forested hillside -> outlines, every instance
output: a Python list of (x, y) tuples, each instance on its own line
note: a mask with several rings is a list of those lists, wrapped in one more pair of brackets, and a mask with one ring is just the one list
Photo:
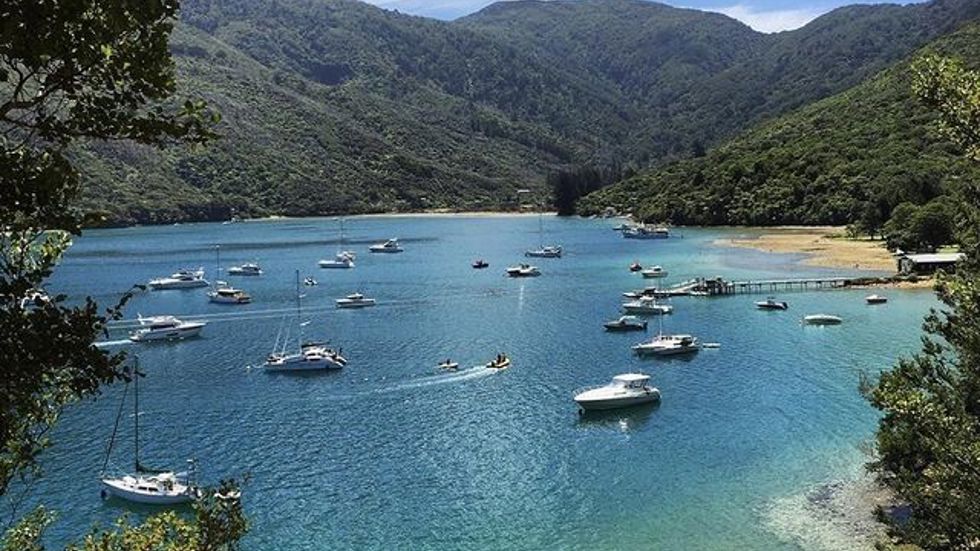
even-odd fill
[(666, 220), (680, 224), (859, 224), (868, 231), (879, 230), (900, 203), (941, 206), (945, 196), (959, 181), (980, 179), (978, 165), (964, 161), (954, 146), (940, 139), (932, 124), (932, 114), (913, 96), (912, 69), (919, 56), (935, 53), (962, 58), (974, 67), (980, 64), (980, 24), (973, 24), (938, 40), (912, 58), (847, 91), (761, 125), (698, 158), (677, 162), (636, 176), (588, 196), (578, 204), (581, 213), (591, 214), (610, 206), (622, 211), (631, 211), (644, 220)]
[(299, 215), (433, 209), (492, 209), (512, 204), (517, 188), (544, 190), (548, 173), (585, 166), (647, 166), (696, 153), (754, 122), (843, 89), (980, 12), (980, 2), (938, 0), (926, 5), (869, 7), (826, 16), (797, 31), (764, 36), (725, 16), (634, 0), (534, 2), (503, 2), (456, 22), (444, 22), (391, 12), (352, 0), (185, 0), (171, 46), (177, 60), (180, 92), (188, 97), (205, 99), (222, 114), (221, 139), (201, 149), (173, 148), (162, 153), (124, 144), (92, 144), (78, 150), (86, 186), (84, 207), (106, 223), (160, 222), (276, 214)]

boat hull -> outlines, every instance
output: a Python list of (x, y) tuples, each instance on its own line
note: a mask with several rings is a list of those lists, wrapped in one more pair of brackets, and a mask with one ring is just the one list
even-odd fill
[(336, 303), (337, 308), (344, 309), (359, 309), (376, 306), (376, 303), (374, 300), (356, 301), (343, 301), (343, 299), (339, 299)]
[(629, 324), (607, 323), (604, 326), (605, 330), (611, 332), (619, 332), (642, 331), (646, 331), (647, 327), (647, 324)]
[(134, 333), (129, 337), (132, 342), (147, 342), (158, 341), (177, 340), (197, 337), (205, 325), (202, 324), (198, 326), (148, 333)]
[(621, 397), (592, 399), (586, 398), (575, 398), (576, 403), (585, 411), (600, 411), (624, 408), (656, 402), (661, 399), (659, 391), (653, 391), (648, 393)]
[(266, 362), (263, 366), (264, 371), (272, 373), (277, 372), (305, 372), (335, 370), (341, 370), (344, 366), (340, 363), (334, 360), (326, 359), (319, 359), (317, 360), (302, 360), (292, 361), (288, 360), (281, 362)]
[(131, 502), (149, 505), (173, 505), (189, 503), (194, 500), (194, 496), (190, 493), (150, 493), (137, 490), (129, 487), (122, 481), (115, 479), (102, 479), (101, 482), (102, 487), (106, 494)]
[(333, 261), (323, 260), (318, 263), (319, 267), (323, 269), (349, 269), (354, 268), (354, 262)]
[(201, 280), (188, 281), (170, 280), (155, 280), (148, 283), (148, 285), (153, 290), (169, 290), (190, 289), (206, 287), (210, 284), (206, 280)]
[(700, 350), (699, 346), (682, 347), (672, 348), (652, 348), (640, 346), (633, 347), (634, 352), (641, 356), (672, 356), (690, 354), (696, 353)]

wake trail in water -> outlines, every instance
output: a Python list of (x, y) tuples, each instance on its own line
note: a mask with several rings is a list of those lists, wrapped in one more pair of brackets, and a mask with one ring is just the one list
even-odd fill
[(431, 376), (421, 378), (389, 387), (375, 390), (374, 393), (385, 393), (402, 391), (432, 386), (456, 383), (478, 379), (493, 375), (496, 371), (482, 366), (474, 366), (474, 367), (451, 373)]
[(133, 344), (132, 340), (126, 339), (119, 339), (121, 340), (106, 341), (93, 343), (98, 348), (103, 348), (119, 346), (123, 346)]

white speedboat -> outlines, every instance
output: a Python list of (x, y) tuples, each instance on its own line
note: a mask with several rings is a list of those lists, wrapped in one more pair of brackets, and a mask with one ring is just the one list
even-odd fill
[(614, 332), (639, 331), (645, 331), (647, 328), (647, 321), (641, 320), (634, 316), (622, 316), (618, 319), (604, 323), (604, 327), (607, 331)]
[(764, 301), (759, 301), (755, 302), (755, 306), (759, 309), (766, 310), (787, 310), (789, 304), (784, 301), (776, 301), (773, 297), (769, 297)]
[(660, 391), (648, 384), (650, 379), (648, 375), (637, 373), (628, 373), (626, 374), (616, 375), (608, 385), (579, 390), (574, 397), (574, 401), (585, 411), (594, 410), (607, 410), (627, 407), (655, 402), (660, 400)]
[(208, 286), (209, 282), (204, 279), (205, 272), (202, 267), (197, 270), (179, 270), (168, 277), (155, 279), (151, 280), (148, 284), (151, 289), (156, 290), (185, 289), (204, 287)]
[(520, 265), (507, 268), (506, 273), (509, 277), (517, 278), (522, 277), (536, 277), (541, 275), (541, 273), (537, 267), (526, 264), (520, 264)]
[(625, 313), (637, 315), (663, 315), (672, 313), (674, 306), (659, 303), (656, 298), (644, 295), (632, 301), (623, 304), (622, 308)]
[(837, 316), (825, 314), (806, 315), (803, 319), (804, 324), (813, 325), (834, 325), (841, 324), (844, 320)]
[(229, 286), (223, 282), (217, 282), (219, 286), (208, 292), (210, 302), (221, 304), (249, 304), (252, 300), (251, 296), (244, 291), (240, 289)]
[(381, 244), (376, 244), (369, 247), (369, 251), (373, 253), (400, 253), (405, 250), (400, 245), (397, 238), (392, 238)]
[(132, 332), (129, 337), (130, 341), (139, 342), (184, 339), (198, 336), (201, 331), (205, 326), (207, 322), (191, 321), (183, 321), (173, 316), (158, 316), (146, 318), (139, 317), (138, 320), (142, 327)]
[(667, 276), (669, 273), (660, 266), (653, 266), (653, 267), (641, 270), (640, 272), (643, 278), (662, 278)]
[(701, 348), (697, 338), (691, 335), (670, 335), (658, 334), (651, 341), (634, 345), (631, 350), (640, 355), (648, 355), (665, 356), (695, 353)]
[(871, 305), (887, 303), (887, 297), (875, 294), (871, 294), (865, 298), (867, 304)]
[(255, 263), (245, 263), (238, 266), (230, 266), (227, 271), (228, 275), (243, 276), (260, 276), (263, 272), (259, 265)]
[(369, 307), (377, 305), (375, 299), (366, 297), (362, 294), (358, 293), (353, 293), (343, 298), (335, 300), (337, 308), (345, 308), (352, 309)]
[(200, 495), (198, 489), (190, 483), (188, 479), (173, 472), (163, 472), (145, 475), (126, 475), (119, 477), (104, 477), (100, 479), (104, 496), (114, 496), (132, 502), (150, 505), (171, 505), (187, 503), (193, 501)]
[(545, 246), (538, 249), (525, 251), (525, 257), (548, 258), (560, 258), (562, 255), (562, 246)]
[(334, 259), (325, 259), (318, 262), (319, 268), (330, 269), (346, 269), (355, 268), (354, 259), (347, 252), (343, 251), (337, 253)]

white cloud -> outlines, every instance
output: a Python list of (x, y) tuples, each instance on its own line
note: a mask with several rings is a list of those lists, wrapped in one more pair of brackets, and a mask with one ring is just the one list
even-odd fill
[(824, 13), (826, 10), (810, 9), (786, 9), (766, 10), (755, 8), (742, 4), (738, 4), (727, 7), (717, 8), (710, 10), (718, 12), (738, 20), (744, 23), (755, 30), (766, 33), (770, 33), (795, 29), (803, 26)]

